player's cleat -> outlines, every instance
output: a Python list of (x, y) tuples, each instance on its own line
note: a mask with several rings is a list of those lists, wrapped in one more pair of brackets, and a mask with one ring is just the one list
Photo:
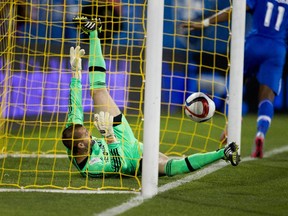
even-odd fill
[(231, 143), (226, 144), (224, 148), (224, 160), (229, 161), (230, 161), (230, 162), (233, 166), (237, 166), (239, 164), (240, 160), (240, 155), (238, 153), (239, 146), (234, 142), (229, 142)]
[(99, 34), (102, 30), (102, 23), (100, 18), (89, 20), (87, 17), (83, 16), (77, 16), (73, 18), (73, 22), (80, 25), (83, 32), (87, 34), (88, 34), (93, 31), (97, 30)]
[(260, 132), (258, 132), (255, 138), (255, 143), (254, 150), (251, 155), (251, 157), (256, 158), (263, 158), (263, 154), (264, 138), (264, 134)]

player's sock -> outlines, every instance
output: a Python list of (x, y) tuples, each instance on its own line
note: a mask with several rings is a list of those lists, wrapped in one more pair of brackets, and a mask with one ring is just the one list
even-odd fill
[(262, 132), (264, 135), (265, 136), (270, 126), (272, 118), (273, 118), (274, 112), (274, 107), (272, 102), (268, 100), (264, 100), (260, 102), (258, 108), (258, 109), (257, 128), (258, 132)]
[(178, 174), (182, 174), (190, 172), (192, 172), (201, 168), (206, 165), (210, 164), (218, 160), (223, 158), (224, 154), (224, 149), (221, 149), (213, 152), (194, 154), (189, 156), (183, 159), (172, 159), (168, 161), (165, 167), (165, 171), (167, 176), (173, 176)]
[(89, 38), (90, 42), (89, 49), (89, 73), (90, 89), (103, 88), (107, 87), (106, 86), (106, 64), (102, 54), (102, 50), (100, 40), (98, 37), (98, 33), (96, 29), (95, 31), (91, 32), (90, 31)]

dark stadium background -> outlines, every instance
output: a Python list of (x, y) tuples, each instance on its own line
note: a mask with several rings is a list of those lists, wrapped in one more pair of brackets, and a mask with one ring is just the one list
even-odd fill
[[(44, 76), (50, 76), (45, 78), (51, 80), (59, 80), (59, 74), (55, 68), (70, 68), (68, 56), (70, 46), (75, 44), (76, 32), (71, 21), (72, 15), (67, 16), (63, 20), (63, 14), (61, 9), (63, 1), (55, 0), (49, 7), (55, 10), (50, 19), (58, 24), (51, 27), (52, 26), (46, 26), (45, 22), (28, 22), (26, 19), (30, 8), (27, 9), (27, 5), (23, 5), (19, 4), (18, 8), (17, 29), (17, 47), (16, 52), (22, 54), (14, 56), (16, 60), (13, 66), (14, 74), (11, 83), (17, 87), (24, 85), (28, 75), (25, 70), (34, 71), (33, 79), (41, 81)], [(223, 72), (227, 67), (227, 58), (222, 56), (227, 55), (227, 44), (222, 42), (217, 41), (215, 50), (214, 41), (205, 39), (204, 38), (202, 50), (206, 52), (199, 52), (201, 42), (199, 38), (200, 32), (190, 32), (188, 39), (189, 44), (187, 48), (187, 43), (183, 43), (183, 37), (179, 36), (179, 31), (178, 27), (182, 21), (174, 21), (183, 19), (183, 17), (175, 17), (175, 12), (172, 6), (176, 2), (172, 0), (165, 0), (164, 23), (164, 40), (163, 60), (162, 101), (182, 105), (184, 96), (184, 85), (188, 91), (196, 91), (197, 81), (186, 80), (184, 76), (193, 77), (197, 77), (199, 72), (209, 75), (211, 67), (215, 67), (215, 74), (221, 78), (225, 76)], [(130, 0), (122, 0), (122, 6), (112, 7), (111, 4), (106, 5), (102, 3), (101, 5), (91, 4), (87, 1), (82, 1), (83, 5), (82, 15), (96, 14), (108, 23), (103, 27), (107, 30), (101, 35), (106, 44), (104, 51), (111, 52), (111, 48), (117, 46), (117, 52), (121, 52), (121, 46), (124, 54), (127, 46), (133, 47), (133, 53), (139, 54), (144, 35), (144, 31), (141, 22), (143, 11), (143, 4), (144, 0), (134, 0), (137, 6), (128, 4)], [(10, 92), (13, 104), (9, 114), (15, 117), (22, 117), (23, 111), (23, 101), (34, 106), (40, 94), (49, 94), (45, 98), (53, 101), (46, 101), (47, 104), (56, 104), (51, 97), (55, 92), (47, 89), (53, 89), (53, 85), (48, 84), (44, 86), (43, 92), (30, 91), (30, 99), (26, 100), (24, 96), (16, 88)], [(248, 85), (244, 87), (243, 114), (250, 113), (255, 113), (257, 110), (257, 82), (254, 80), (250, 80)], [(288, 63), (284, 71), (283, 81), (281, 94), (276, 98), (275, 105), (276, 112), (285, 112), (288, 108)], [(53, 70), (44, 72), (39, 69), (44, 61), (43, 56), (23, 55), (28, 49), (35, 50), (45, 53), (49, 52), (54, 54), (53, 59), (52, 57), (47, 60), (47, 64), (53, 64)], [(224, 27), (229, 25), (225, 22), (222, 26), (216, 27), (208, 27), (204, 32), (205, 37), (213, 36), (217, 31), (217, 36), (224, 41), (228, 38), (228, 30)], [(222, 9), (230, 5), (230, 0), (225, 0), (219, 1), (217, 6), (214, 1), (204, 0), (205, 8), (210, 9)], [(124, 63), (116, 67), (116, 62), (111, 61), (111, 66), (110, 70), (125, 70), (125, 59), (117, 61)], [(62, 59), (60, 67), (61, 50), (60, 49), (62, 41), (58, 39), (65, 38), (64, 51), (67, 55), (67, 58)], [(131, 79), (129, 84), (122, 82), (124, 88), (127, 85), (133, 85), (137, 86), (142, 81), (136, 77)], [(209, 10), (205, 10), (204, 14), (194, 14), (199, 20), (203, 15), (206, 17), (213, 13)], [(64, 83), (69, 81), (69, 73), (64, 73), (60, 76)], [(39, 21), (46, 19), (45, 9), (39, 12)], [(33, 35), (38, 36), (38, 39), (29, 38), (23, 39), (27, 31)], [(125, 102), (121, 91), (118, 100), (119, 105), (123, 106)], [(51, 36), (48, 47), (43, 45), (46, 43), (47, 30)], [(63, 100), (59, 110), (65, 112), (66, 102)], [(43, 111), (36, 108), (29, 113), (33, 115)], [(223, 101), (216, 101), (218, 109), (222, 109)], [(132, 64), (130, 69), (134, 71), (133, 67), (140, 67), (139, 63), (136, 62)], [(247, 31), (250, 27), (250, 18), (248, 14), (247, 19)], [(5, 79), (5, 74), (3, 70), (0, 74), (0, 80)], [(52, 112), (53, 106), (47, 106), (47, 111)], [(0, 66), (3, 67), (4, 61), (0, 56)], [(84, 100), (90, 103), (88, 93), (87, 96)], [(69, 2), (75, 3), (75, 1), (67, 0), (67, 6), (69, 6)], [(139, 95), (130, 95), (131, 98), (137, 98)], [(181, 14), (181, 8), (178, 8), (177, 14)], [(114, 14), (114, 19), (106, 18)], [(29, 68), (21, 63), (29, 63)], [(201, 64), (201, 69), (195, 66)], [(36, 83), (30, 85), (35, 88)], [(64, 22), (66, 27), (63, 32)], [(132, 32), (126, 31), (133, 28)], [(133, 40), (127, 40), (127, 38), (133, 38)], [(85, 35), (82, 36), (85, 42)], [(135, 7), (132, 11), (130, 7)], [(29, 80), (33, 80), (29, 76)], [(218, 95), (223, 97), (226, 95)]]

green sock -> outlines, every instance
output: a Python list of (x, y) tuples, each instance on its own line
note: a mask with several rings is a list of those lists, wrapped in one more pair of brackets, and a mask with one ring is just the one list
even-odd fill
[(224, 154), (224, 149), (221, 149), (213, 152), (194, 154), (189, 156), (183, 159), (172, 159), (168, 161), (165, 168), (166, 174), (168, 176), (173, 176), (178, 174), (182, 174), (194, 171), (199, 169), (206, 165), (211, 164), (211, 163), (223, 158)]
[(97, 31), (92, 31), (94, 32), (90, 32), (89, 39), (90, 39), (89, 54), (89, 73), (90, 89), (101, 88), (105, 88), (106, 86), (106, 64), (102, 54), (102, 52), (100, 40), (98, 37), (98, 35)]

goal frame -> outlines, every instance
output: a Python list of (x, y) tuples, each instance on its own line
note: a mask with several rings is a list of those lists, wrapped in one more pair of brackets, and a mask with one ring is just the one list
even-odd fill
[(240, 155), (241, 143), (241, 133), (242, 111), (243, 83), (244, 57), (245, 30), (246, 16), (246, 0), (234, 0), (232, 10), (232, 27), (231, 29), (232, 33), (231, 40), (230, 59), (231, 65), (230, 65), (229, 88), (229, 93), (228, 100), (229, 98), (228, 115), (228, 135), (227, 142), (236, 142), (239, 146), (239, 153)]
[(145, 88), (144, 111), (143, 152), (142, 179), (142, 195), (145, 199), (151, 197), (157, 194), (158, 180), (158, 170), (160, 132), (161, 98), (161, 84), (162, 66), (163, 32), (164, 6), (164, 0), (150, 0), (147, 4), (148, 9), (147, 20), (147, 30), (146, 59)]
[[(161, 74), (162, 52), (163, 46), (162, 42), (163, 28), (163, 16), (164, 4), (163, 0), (150, 0), (148, 3), (147, 30), (146, 66), (146, 70), (144, 110), (144, 132), (143, 141), (144, 145), (143, 158), (142, 187), (142, 191), (141, 191), (143, 198), (151, 197), (157, 194), (158, 180), (158, 160), (159, 148), (160, 124), (161, 90)], [(229, 87), (227, 96), (229, 101), (228, 114), (228, 142), (235, 141), (239, 146), (239, 153), (240, 155), (241, 137), (242, 103), (243, 81), (243, 71), (245, 31), (246, 7), (246, 0), (234, 0), (232, 7), (232, 28), (230, 56), (230, 66)]]

